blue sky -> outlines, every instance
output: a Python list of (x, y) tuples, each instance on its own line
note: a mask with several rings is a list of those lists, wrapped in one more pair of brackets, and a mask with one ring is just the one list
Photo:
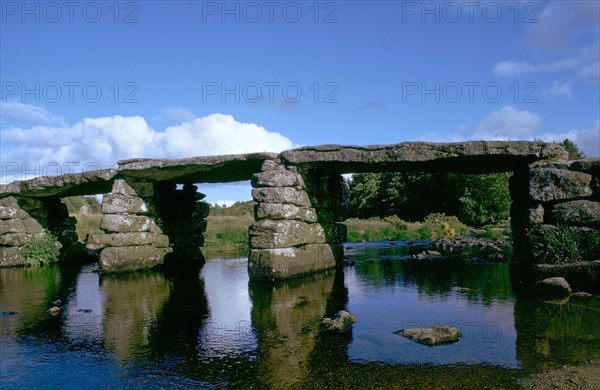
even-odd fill
[[(406, 141), (457, 141), (475, 139), (574, 140), (589, 157), (600, 157), (600, 2), (594, 1), (299, 1), (215, 2), (211, 1), (31, 2), (1, 0), (0, 6), (0, 157), (2, 182), (35, 176), (116, 166), (116, 160), (137, 157), (176, 157), (258, 151), (278, 151), (296, 146), (327, 143), (348, 144), (396, 143)], [(210, 201), (250, 199), (249, 183), (201, 187)]]

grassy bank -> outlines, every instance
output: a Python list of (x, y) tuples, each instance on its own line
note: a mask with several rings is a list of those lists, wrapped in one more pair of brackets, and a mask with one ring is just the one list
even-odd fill
[(247, 215), (231, 216), (223, 215), (210, 215), (207, 219), (207, 229), (205, 233), (205, 239), (204, 250), (208, 252), (228, 252), (235, 251), (243, 252), (248, 250), (248, 226), (253, 223), (253, 215)]
[(467, 226), (463, 224), (455, 217), (451, 217), (436, 213), (428, 215), (423, 222), (410, 222), (404, 221), (395, 216), (383, 218), (357, 219), (348, 219), (345, 223), (348, 228), (348, 241), (352, 242), (386, 240), (404, 240), (427, 239), (433, 239), (458, 236), (468, 234), (470, 230)]

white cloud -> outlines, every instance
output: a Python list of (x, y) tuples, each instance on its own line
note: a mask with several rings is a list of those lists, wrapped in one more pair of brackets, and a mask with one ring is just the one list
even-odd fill
[(495, 65), (493, 69), (493, 72), (496, 76), (509, 77), (525, 73), (531, 73), (535, 71), (536, 67), (528, 63), (524, 62), (506, 61), (502, 61)]
[(588, 158), (596, 157), (600, 157), (600, 119), (596, 119), (592, 125), (586, 128), (580, 129), (574, 129), (564, 132), (545, 133), (536, 138), (538, 138), (550, 142), (554, 141), (557, 142), (562, 142), (563, 140), (568, 138), (576, 144)]
[(3, 122), (10, 122), (11, 119), (20, 121), (30, 125), (36, 124), (49, 125), (55, 124), (64, 125), (64, 118), (61, 116), (55, 115), (44, 108), (19, 102), (0, 102), (0, 114), (2, 117)]
[(552, 87), (544, 91), (543, 90), (543, 95), (552, 98), (558, 96), (565, 96), (570, 103), (572, 100), (572, 87), (573, 81), (566, 82), (561, 84), (561, 83), (554, 81)]
[(534, 65), (527, 62), (507, 61), (503, 61), (496, 64), (493, 68), (494, 75), (502, 77), (511, 77), (523, 74), (542, 72), (554, 72), (577, 68), (583, 68), (579, 72), (594, 64), (588, 65), (590, 62), (598, 59), (600, 46), (598, 42), (583, 48), (578, 56), (540, 64)]
[[(277, 132), (271, 132), (256, 124), (238, 122), (230, 115), (216, 113), (172, 126), (161, 132), (149, 127), (145, 119), (139, 116), (126, 117), (120, 116), (97, 118), (87, 118), (71, 126), (64, 125), (27, 127), (23, 126), (14, 126), (2, 130), (2, 172), (0, 180), (4, 182), (45, 174), (43, 167), (49, 164), (57, 164), (67, 170), (65, 163), (77, 163), (75, 173), (87, 165), (97, 168), (115, 167), (118, 160), (137, 157), (158, 158), (179, 158), (208, 155), (231, 154), (268, 151), (277, 152), (295, 147), (292, 141)], [(20, 166), (25, 165), (20, 171), (29, 171), (28, 177), (23, 177), (23, 172), (13, 172), (15, 166)], [(7, 177), (7, 163), (11, 166), (11, 177)], [(35, 168), (37, 163), (41, 168)]]
[(169, 119), (176, 121), (188, 121), (193, 119), (197, 117), (195, 113), (187, 108), (183, 107), (167, 107), (163, 109), (162, 108), (161, 113), (163, 114)]
[(498, 110), (494, 110), (479, 123), (477, 127), (477, 131), (475, 137), (481, 139), (510, 140), (524, 139), (530, 137), (541, 124), (541, 119), (540, 115), (526, 110), (520, 111), (513, 107), (509, 106), (505, 106)]
[(588, 79), (600, 79), (600, 61), (596, 61), (596, 62), (590, 65), (585, 67), (581, 70), (579, 75), (581, 78)]

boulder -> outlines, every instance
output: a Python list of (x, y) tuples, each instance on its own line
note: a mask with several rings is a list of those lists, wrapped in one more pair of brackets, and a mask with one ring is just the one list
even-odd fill
[(449, 344), (457, 342), (461, 336), (461, 332), (457, 327), (451, 326), (433, 326), (435, 327), (421, 328), (417, 328), (403, 329), (394, 333), (424, 345), (430, 346), (434, 346), (442, 344)]
[(12, 219), (8, 220), (0, 220), (0, 235), (2, 234), (13, 233), (25, 233), (26, 231), (25, 227), (22, 220), (20, 219)]
[(263, 188), (254, 188), (252, 191), (252, 196), (255, 201), (259, 203), (268, 203), (291, 204), (301, 207), (312, 207), (308, 194), (304, 191), (296, 188), (288, 187), (267, 187)]
[(155, 232), (162, 233), (160, 229), (151, 218), (144, 216), (139, 216), (123, 214), (106, 214), (102, 216), (101, 225), (101, 229), (102, 229), (108, 232)]
[(542, 280), (535, 283), (534, 287), (541, 295), (548, 296), (567, 296), (571, 294), (572, 290), (568, 282), (564, 278), (560, 277), (550, 277)]
[(37, 240), (42, 238), (46, 236), (46, 233), (9, 233), (0, 235), (0, 246), (18, 247), (23, 245), (29, 242)]
[(269, 170), (255, 174), (252, 179), (252, 187), (259, 187), (305, 187), (304, 178), (299, 174), (294, 166), (288, 169), (280, 165), (280, 169)]
[(340, 243), (346, 240), (347, 230), (346, 225), (340, 224), (321, 224), (317, 223), (311, 224), (303, 222), (290, 220), (282, 220), (278, 221), (268, 220), (261, 220), (250, 226), (249, 230), (250, 242), (250, 246), (257, 249), (278, 248), (286, 248), (311, 243)]
[[(0, 219), (22, 219), (29, 218), (29, 215), (19, 207), (15, 200), (14, 205), (9, 205), (5, 206), (0, 203)], [(9, 199), (15, 199), (13, 198), (5, 198), (0, 200), (1, 201)], [(8, 201), (4, 203), (9, 203)]]
[(120, 247), (131, 246), (152, 245), (156, 247), (169, 247), (169, 239), (166, 235), (162, 234), (146, 232), (127, 232), (125, 233), (107, 233), (95, 235), (96, 234), (91, 234), (88, 241), (93, 244), (98, 245), (101, 247), (105, 246)]
[(256, 221), (265, 219), (278, 220), (294, 220), (311, 223), (317, 222), (318, 219), (317, 212), (314, 208), (296, 206), (291, 204), (273, 203), (260, 203), (255, 205), (255, 217)]
[(21, 255), (22, 247), (0, 247), (0, 267), (6, 267), (20, 265), (26, 264), (25, 263)]
[(147, 245), (142, 246), (110, 247), (104, 248), (100, 254), (99, 265), (101, 272), (126, 272), (153, 268), (159, 264), (163, 264), (165, 255), (172, 252), (172, 248), (157, 248)]
[(148, 203), (136, 196), (117, 194), (108, 194), (103, 196), (102, 207), (102, 214), (116, 214), (120, 213), (135, 214), (148, 214), (150, 210)]
[(194, 212), (192, 214), (192, 218), (198, 218), (202, 219), (207, 218), (210, 212), (210, 206), (209, 204), (205, 202), (200, 201), (196, 203), (196, 207)]
[(334, 267), (341, 262), (344, 256), (343, 246), (340, 244), (309, 244), (297, 247), (264, 249), (252, 249), (249, 257), (248, 266), (249, 273), (252, 278), (268, 280), (278, 280), (309, 273)]
[(530, 197), (535, 200), (545, 202), (564, 199), (570, 199), (590, 196), (593, 192), (591, 186), (592, 176), (585, 173), (549, 168), (538, 168), (534, 169), (530, 169), (529, 176), (530, 179), (529, 192)]
[(544, 221), (544, 210), (543, 205), (539, 204), (534, 208), (528, 209), (528, 213), (527, 220), (532, 223), (537, 224), (542, 224)]
[(570, 167), (572, 170), (596, 175), (600, 174), (600, 158), (588, 158), (590, 159), (585, 159), (574, 161)]
[(347, 311), (343, 310), (339, 310), (332, 318), (327, 318), (327, 317), (322, 320), (322, 324), (324, 325), (327, 330), (341, 333), (345, 333), (349, 331), (354, 323), (357, 321), (357, 318)]
[(587, 200), (576, 200), (557, 204), (551, 209), (550, 214), (557, 222), (561, 222), (573, 225), (596, 227), (600, 227), (600, 202), (598, 202)]
[(120, 179), (114, 181), (112, 191), (114, 194), (127, 195), (134, 195), (142, 197), (150, 197), (154, 195), (154, 184), (149, 182), (143, 182), (127, 181)]

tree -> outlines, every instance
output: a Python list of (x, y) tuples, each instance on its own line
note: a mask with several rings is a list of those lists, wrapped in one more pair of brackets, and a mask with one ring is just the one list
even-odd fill
[(361, 218), (395, 216), (411, 221), (422, 220), (431, 213), (443, 213), (456, 216), (464, 223), (473, 226), (480, 226), (508, 219), (510, 203), (508, 183), (509, 173), (478, 175), (443, 173), (375, 173), (355, 174), (349, 184), (350, 194), (351, 216)]
[(560, 143), (561, 147), (562, 145), (568, 153), (568, 159), (571, 160), (576, 160), (585, 158), (584, 154), (574, 142), (567, 138)]

